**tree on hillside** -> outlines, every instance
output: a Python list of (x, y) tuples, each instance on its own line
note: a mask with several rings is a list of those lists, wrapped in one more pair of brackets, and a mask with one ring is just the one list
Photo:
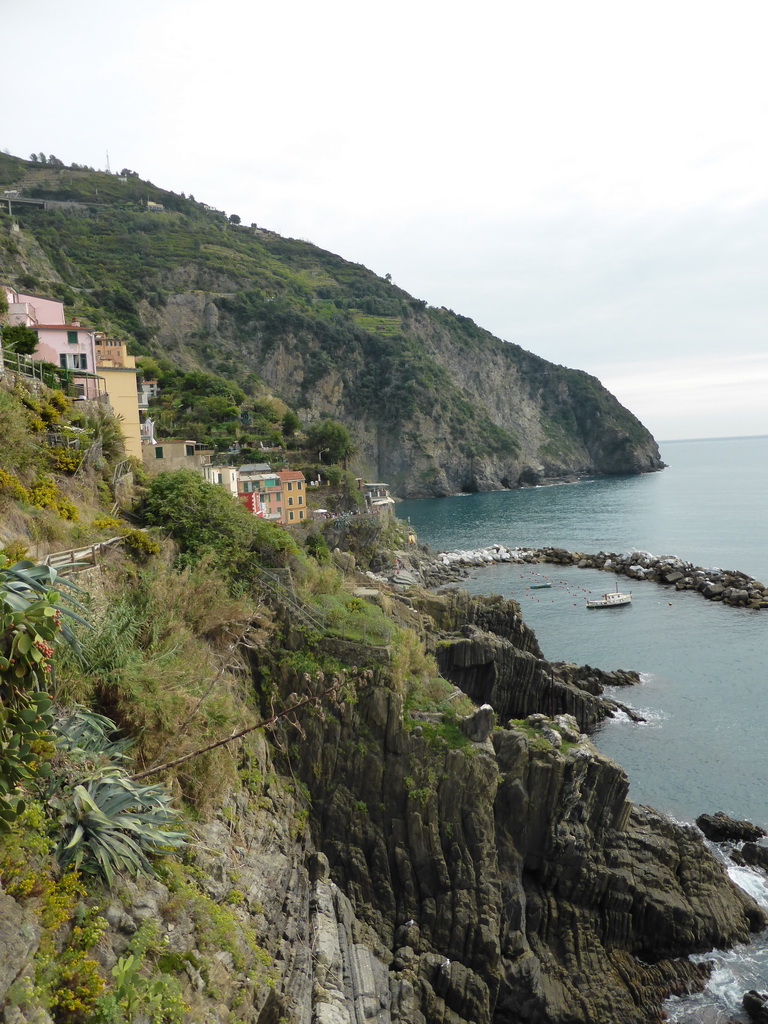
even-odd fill
[[(200, 371), (192, 371), (182, 375), (175, 383), (176, 388), (181, 398), (182, 406), (189, 408), (199, 399), (217, 396), (226, 398), (235, 406), (241, 405), (245, 399), (245, 394), (235, 383), (218, 376)], [(166, 384), (161, 372), (161, 383), (165, 388)]]
[(212, 395), (202, 398), (196, 399), (190, 409), (190, 413), (196, 417), (202, 422), (209, 425), (227, 423), (237, 419), (238, 415), (238, 408), (227, 395)]
[(258, 575), (260, 564), (283, 565), (288, 555), (296, 550), (294, 541), (286, 530), (251, 514), (222, 487), (207, 482), (192, 470), (160, 473), (150, 481), (143, 501), (142, 512), (146, 525), (158, 525), (170, 533), (181, 549), (181, 563), (195, 562), (209, 552), (231, 586), (241, 589)]
[(318, 452), (318, 461), (323, 462), (323, 454), (327, 454), (327, 461), (333, 463), (340, 463), (346, 465), (347, 460), (356, 454), (357, 450), (346, 427), (339, 422), (329, 419), (314, 424), (307, 430), (307, 447)]
[(295, 412), (291, 410), (287, 410), (282, 419), (282, 432), (285, 437), (292, 437), (301, 426), (299, 418)]
[(2, 346), (4, 350), (14, 352), (21, 355), (30, 355), (35, 352), (38, 342), (37, 334), (25, 325), (2, 326)]

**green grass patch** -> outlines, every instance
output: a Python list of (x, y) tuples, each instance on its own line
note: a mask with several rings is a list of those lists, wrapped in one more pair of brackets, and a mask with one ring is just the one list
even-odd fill
[(312, 600), (313, 609), (312, 614), (320, 621), (326, 634), (339, 637), (349, 641), (369, 644), (378, 646), (387, 644), (392, 640), (393, 626), (378, 606), (347, 594), (315, 594)]
[[(564, 754), (573, 748), (578, 747), (578, 743), (568, 741), (563, 736), (561, 746), (556, 749), (543, 733), (536, 727), (521, 719), (521, 720), (509, 720), (509, 726), (524, 734), (533, 750), (549, 753), (557, 753)], [(553, 730), (559, 732), (554, 724), (550, 723)]]
[(377, 316), (364, 313), (358, 310), (350, 310), (353, 321), (356, 325), (369, 332), (384, 335), (396, 335), (401, 329), (402, 321), (400, 317), (386, 316)]

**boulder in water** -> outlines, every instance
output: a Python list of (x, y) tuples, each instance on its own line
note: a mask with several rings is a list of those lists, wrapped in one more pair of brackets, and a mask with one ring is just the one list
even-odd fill
[(754, 990), (749, 990), (743, 997), (742, 1004), (751, 1021), (758, 1022), (758, 1024), (768, 1024), (768, 994), (764, 993), (760, 993)]
[(760, 845), (754, 842), (746, 842), (740, 852), (743, 863), (752, 866), (757, 866), (768, 873), (768, 846)]
[(741, 841), (754, 842), (767, 834), (762, 828), (744, 820), (733, 819), (721, 812), (717, 812), (713, 815), (703, 814), (696, 819), (696, 823), (707, 838), (715, 842), (721, 842), (730, 841), (737, 842)]

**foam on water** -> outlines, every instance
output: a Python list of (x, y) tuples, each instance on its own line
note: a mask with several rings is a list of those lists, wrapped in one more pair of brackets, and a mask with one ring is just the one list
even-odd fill
[[(690, 957), (693, 962), (709, 962), (715, 966), (703, 992), (682, 999), (673, 996), (664, 1005), (669, 1019), (674, 1024), (701, 1024), (706, 1021), (715, 1024), (726, 1024), (730, 1021), (745, 1021), (749, 1019), (742, 1008), (742, 997), (749, 989), (764, 990), (768, 967), (768, 936), (765, 932), (755, 938), (751, 944), (738, 946), (728, 951), (715, 950)], [(727, 869), (729, 876), (763, 908), (768, 910), (768, 881), (763, 873), (747, 867), (741, 867), (728, 863)], [(707, 843), (723, 859), (722, 851)]]
[(748, 867), (729, 864), (727, 870), (729, 877), (764, 909), (768, 911), (768, 880), (764, 874)]
[(720, 1024), (733, 1020), (745, 1021), (749, 1019), (742, 1008), (742, 999), (745, 992), (751, 989), (761, 989), (768, 958), (768, 950), (764, 939), (758, 939), (754, 944), (736, 947), (728, 951), (714, 950), (708, 953), (690, 957), (691, 961), (714, 963), (713, 969), (704, 991), (685, 998), (671, 997), (665, 1004), (665, 1011), (673, 1024), (700, 1024), (704, 1021)]
[(623, 711), (616, 711), (608, 720), (611, 725), (626, 725), (641, 728), (660, 728), (668, 716), (662, 710), (652, 707), (648, 708), (637, 705), (626, 700), (626, 693), (623, 688), (606, 688), (606, 695), (611, 697), (630, 707), (632, 711), (641, 716), (643, 720), (639, 722)]

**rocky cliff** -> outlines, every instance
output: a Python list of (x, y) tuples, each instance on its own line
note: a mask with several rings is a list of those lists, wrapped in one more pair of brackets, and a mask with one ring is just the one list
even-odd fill
[[(239, 761), (241, 782), (211, 815), (192, 824), (194, 839), (182, 864), (166, 858), (156, 878), (95, 891), (58, 930), (43, 926), (54, 905), (37, 887), (20, 885), (25, 867), (5, 858), (6, 882), (17, 898), (0, 894), (0, 998), (6, 1024), (71, 1024), (86, 1019), (68, 1002), (40, 1002), (56, 949), (68, 973), (59, 991), (84, 1000), (95, 969), (122, 979), (121, 1004), (137, 1006), (132, 1020), (244, 1021), (253, 1024), (646, 1024), (662, 1020), (662, 999), (701, 987), (709, 968), (688, 962), (686, 954), (746, 941), (765, 921), (758, 907), (732, 883), (695, 831), (627, 801), (628, 781), (623, 769), (597, 752), (573, 716), (547, 710), (508, 722), (517, 677), (533, 703), (564, 696), (546, 677), (585, 694), (601, 685), (593, 670), (546, 665), (515, 601), (417, 593), (403, 602), (383, 589), (379, 597), (401, 623), (420, 630), (435, 650), (453, 651), (462, 629), (476, 630), (481, 650), (492, 649), (505, 684), (477, 695), (498, 698), (497, 715), (487, 706), (465, 715), (423, 710), (403, 672), (403, 649), (336, 642), (328, 646), (338, 660), (368, 665), (344, 700), (280, 723)], [(254, 691), (267, 704), (295, 693), (321, 693), (327, 682), (298, 668), (306, 637), (293, 609), (278, 604), (271, 640), (248, 648)], [(93, 898), (100, 900), (105, 930), (92, 931)], [(78, 953), (90, 928), (92, 953)]]
[(657, 445), (647, 430), (592, 376), (556, 365), (494, 337), (451, 311), (423, 308), (408, 296), (397, 319), (397, 333), (382, 335), (352, 323), (347, 331), (321, 329), (309, 319), (298, 325), (294, 316), (276, 316), (242, 297), (212, 294), (179, 296), (151, 316), (157, 344), (181, 358), (191, 358), (188, 337), (206, 333), (218, 345), (235, 350), (242, 365), (250, 367), (307, 422), (329, 415), (341, 419), (354, 431), (359, 463), (371, 477), (388, 480), (400, 496), (420, 497), (523, 486), (590, 475), (652, 472), (663, 467)]
[[(418, 714), (392, 685), (386, 662), (370, 678), (370, 684), (338, 715), (309, 719), (297, 744), (284, 737), (289, 769), (309, 790), (318, 853), (313, 870), (324, 882), (324, 921), (332, 920), (329, 957), (337, 975), (315, 990), (338, 1013), (316, 1019), (431, 1024), (435, 1022), (645, 1022), (661, 1020), (662, 999), (701, 987), (709, 968), (686, 961), (685, 954), (742, 941), (765, 923), (761, 910), (729, 881), (720, 863), (705, 848), (697, 831), (627, 802), (628, 780), (620, 767), (597, 752), (570, 714), (534, 715), (515, 723), (480, 710), (451, 731), (441, 715)], [(535, 640), (514, 602), (425, 594), (413, 602), (423, 615), (428, 607), (438, 651), (448, 630), (463, 622), (517, 652), (510, 670), (510, 693), (520, 665), (541, 664)], [(600, 688), (593, 671), (558, 665), (549, 669), (563, 687)], [(361, 955), (368, 987), (356, 996), (353, 978), (361, 976)], [(366, 1000), (367, 1014), (355, 1016), (355, 998)], [(519, 673), (523, 691), (530, 693), (528, 673)], [(558, 688), (551, 686), (544, 699), (557, 700)]]
[(686, 953), (745, 940), (763, 921), (760, 911), (729, 883), (720, 864), (707, 854), (697, 833), (626, 802), (627, 779), (620, 767), (600, 756), (567, 717), (546, 724), (565, 740), (559, 750), (534, 727), (498, 729), (486, 738), (456, 749), (422, 726), (404, 723), (401, 702), (390, 690), (373, 686), (344, 721), (312, 726), (291, 765), (309, 785), (318, 822), (318, 842), (330, 865), (330, 877), (352, 903), (374, 943), (382, 981), (371, 1019), (416, 1024), (431, 1022), (635, 1022), (661, 1020), (661, 999), (698, 988), (708, 971), (683, 959)]

